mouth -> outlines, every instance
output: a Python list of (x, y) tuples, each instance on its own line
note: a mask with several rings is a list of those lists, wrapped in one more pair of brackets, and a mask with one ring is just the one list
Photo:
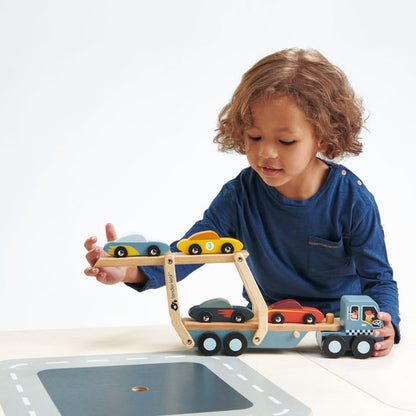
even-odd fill
[(261, 166), (260, 168), (262, 173), (266, 176), (275, 176), (281, 172), (283, 171), (283, 169), (279, 169), (271, 167), (265, 166)]

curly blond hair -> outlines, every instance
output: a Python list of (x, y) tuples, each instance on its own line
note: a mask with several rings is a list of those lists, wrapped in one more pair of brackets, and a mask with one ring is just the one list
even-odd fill
[(315, 137), (319, 138), (326, 147), (323, 156), (329, 159), (334, 159), (348, 154), (357, 155), (362, 152), (362, 145), (359, 135), (364, 123), (362, 100), (356, 96), (345, 74), (316, 50), (306, 50), (293, 48), (277, 52), (263, 58), (245, 73), (231, 100), (221, 111), (218, 118), (218, 127), (214, 142), (218, 144), (221, 151), (235, 151), (241, 154), (245, 154), (243, 133), (246, 128), (252, 125), (250, 106), (254, 101), (261, 98), (288, 97), (294, 99), (299, 108), (304, 112), (306, 119), (313, 125)]

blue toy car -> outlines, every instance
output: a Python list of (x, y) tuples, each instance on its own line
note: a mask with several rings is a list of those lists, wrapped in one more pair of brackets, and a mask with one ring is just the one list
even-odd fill
[(154, 241), (148, 241), (141, 235), (135, 234), (137, 235), (129, 235), (110, 242), (106, 243), (103, 248), (107, 253), (115, 257), (140, 256), (158, 256), (167, 253), (170, 249), (169, 245), (165, 243)]

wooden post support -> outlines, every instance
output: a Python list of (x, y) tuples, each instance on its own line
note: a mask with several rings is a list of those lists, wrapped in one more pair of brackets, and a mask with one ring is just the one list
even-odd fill
[(326, 316), (326, 323), (329, 324), (333, 324), (334, 322), (334, 314), (332, 313), (327, 313)]
[(253, 343), (258, 346), (263, 340), (268, 330), (268, 309), (263, 297), (247, 264), (245, 257), (238, 251), (234, 256), (234, 261), (252, 305), (255, 316), (258, 320), (258, 326), (253, 337)]
[(177, 293), (177, 283), (175, 265), (174, 256), (171, 254), (166, 254), (165, 257), (164, 268), (166, 287), (168, 302), (169, 312), (171, 319), (172, 324), (174, 328), (180, 337), (184, 345), (188, 348), (192, 348), (195, 343), (187, 329), (185, 327), (182, 319), (180, 314), (180, 310), (178, 297)]

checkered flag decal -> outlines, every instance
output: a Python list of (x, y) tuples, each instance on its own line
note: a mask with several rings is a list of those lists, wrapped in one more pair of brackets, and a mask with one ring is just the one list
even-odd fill
[(371, 330), (346, 330), (346, 334), (349, 335), (355, 336), (360, 335), (372, 335), (373, 331)]

